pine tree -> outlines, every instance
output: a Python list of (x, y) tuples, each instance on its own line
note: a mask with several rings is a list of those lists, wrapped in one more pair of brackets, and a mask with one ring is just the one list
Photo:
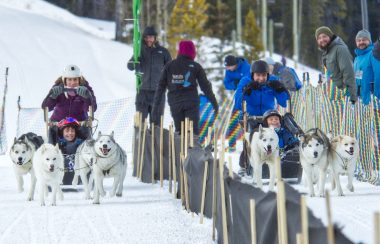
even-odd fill
[(243, 40), (246, 45), (247, 45), (244, 51), (244, 54), (250, 63), (251, 61), (259, 59), (260, 53), (263, 49), (263, 45), (261, 39), (261, 30), (258, 26), (256, 22), (254, 11), (251, 8), (245, 18), (244, 30), (243, 31)]
[(169, 49), (173, 56), (175, 53), (177, 44), (180, 40), (184, 38), (197, 41), (202, 36), (208, 34), (204, 27), (207, 21), (208, 17), (206, 13), (208, 8), (208, 5), (205, 0), (178, 0), (175, 5), (172, 12), (169, 23), (168, 37)]

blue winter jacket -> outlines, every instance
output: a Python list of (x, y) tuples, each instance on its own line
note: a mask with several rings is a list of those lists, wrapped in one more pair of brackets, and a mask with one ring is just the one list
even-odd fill
[(362, 49), (355, 48), (355, 52), (356, 56), (354, 62), (354, 68), (356, 84), (358, 91), (360, 86), (360, 94), (359, 94), (362, 100), (363, 104), (368, 105), (371, 99), (370, 94), (371, 96), (371, 84), (373, 81), (373, 71), (371, 65), (371, 59), (373, 46), (372, 44), (367, 47), (368, 48)]
[(374, 43), (374, 47), (372, 51), (371, 60), (371, 64), (373, 72), (374, 88), (374, 95), (379, 98), (380, 98), (380, 41), (378, 41)]
[(267, 84), (275, 80), (275, 76), (270, 75), (268, 81), (263, 84), (258, 90), (252, 90), (251, 94), (247, 95), (243, 94), (244, 87), (252, 82), (251, 77), (243, 77), (240, 82), (236, 91), (235, 98), (235, 102), (234, 109), (242, 110), (242, 103), (244, 99), (247, 104), (247, 111), (249, 115), (254, 116), (261, 116), (268, 110), (276, 109), (276, 101), (281, 107), (286, 107), (286, 103), (289, 98), (289, 94), (286, 90), (280, 93), (276, 92), (273, 88), (269, 87)]
[(228, 90), (236, 90), (240, 80), (244, 77), (247, 76), (249, 77), (251, 75), (250, 72), (250, 64), (243, 58), (237, 58), (238, 60), (237, 68), (233, 71), (226, 70), (225, 75), (224, 81), (225, 89)]

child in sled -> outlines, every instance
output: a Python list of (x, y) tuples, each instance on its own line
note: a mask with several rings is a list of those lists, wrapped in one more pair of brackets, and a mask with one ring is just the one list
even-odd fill
[(80, 126), (79, 122), (74, 118), (68, 117), (58, 122), (58, 145), (64, 156), (64, 164), (65, 172), (63, 180), (63, 185), (71, 185), (74, 175), (75, 154), (78, 147), (84, 140), (78, 137), (78, 130)]

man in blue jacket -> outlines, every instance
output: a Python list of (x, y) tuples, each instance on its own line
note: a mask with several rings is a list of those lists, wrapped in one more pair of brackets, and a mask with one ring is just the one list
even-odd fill
[(356, 56), (354, 62), (354, 67), (355, 77), (358, 94), (361, 98), (363, 104), (369, 104), (370, 100), (370, 96), (371, 90), (373, 93), (373, 73), (372, 75), (373, 70), (371, 65), (371, 61), (372, 51), (373, 47), (370, 32), (364, 29), (357, 33), (356, 38), (356, 47), (355, 52)]
[[(236, 91), (235, 98), (235, 104), (234, 109), (241, 110), (243, 101), (246, 101), (248, 115), (253, 116), (262, 116), (266, 111), (275, 109), (277, 104), (285, 108), (290, 95), (281, 82), (278, 81), (275, 76), (269, 75), (269, 66), (264, 60), (258, 60), (253, 63), (251, 69), (251, 76), (243, 78), (240, 82)], [(239, 171), (239, 175), (243, 176), (247, 173), (246, 170), (249, 169), (247, 154), (243, 151), (240, 157), (239, 164), (241, 167)], [(253, 122), (251, 127), (252, 131), (256, 126)]]
[(289, 93), (281, 83), (271, 75), (269, 75), (269, 68), (267, 63), (262, 60), (258, 60), (253, 63), (251, 69), (251, 76), (243, 77), (238, 86), (235, 97), (235, 109), (242, 110), (243, 101), (246, 101), (247, 105), (247, 111), (250, 116), (262, 116), (267, 110), (275, 109), (277, 104), (283, 107), (287, 107), (287, 101), (289, 98)]
[(374, 95), (379, 98), (380, 98), (380, 33), (377, 40), (374, 44), (374, 46), (372, 52), (373, 55), (371, 57), (371, 64), (373, 71), (374, 79)]
[(226, 70), (225, 75), (224, 81), (225, 89), (228, 90), (236, 90), (241, 79), (245, 76), (250, 76), (250, 64), (244, 58), (232, 56), (233, 55), (229, 55), (225, 57), (224, 64)]

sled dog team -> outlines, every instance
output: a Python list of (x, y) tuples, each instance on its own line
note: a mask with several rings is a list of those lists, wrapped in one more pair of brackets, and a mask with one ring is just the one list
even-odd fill
[[(359, 149), (358, 144), (355, 138), (345, 135), (340, 135), (331, 139), (329, 139), (319, 128), (309, 130), (300, 136), (300, 143), (299, 148), (300, 156), (300, 160), (303, 170), (303, 181), (307, 184), (310, 196), (315, 196), (314, 184), (318, 186), (318, 196), (323, 197), (325, 189), (326, 177), (331, 180), (333, 190), (337, 187), (337, 192), (339, 196), (343, 196), (343, 192), (339, 178), (340, 175), (348, 175), (348, 180), (347, 189), (352, 192), (354, 191), (353, 182), (355, 167), (359, 154)], [(278, 137), (273, 128), (264, 128), (260, 126), (258, 131), (249, 139), (249, 133), (245, 134), (250, 146), (250, 153), (249, 158), (254, 171), (253, 179), (257, 186), (262, 188), (262, 166), (264, 163), (268, 164), (270, 175), (269, 186), (269, 190), (273, 190), (275, 181), (276, 169), (275, 163), (280, 161), (278, 142)]]
[[(23, 175), (31, 174), (31, 184), (27, 198), (28, 202), (34, 200), (34, 194), (36, 183), (38, 186), (39, 199), (41, 206), (45, 206), (45, 198), (48, 194), (48, 186), (51, 187), (52, 196), (51, 203), (55, 207), (57, 192), (60, 199), (63, 200), (63, 194), (60, 186), (64, 176), (64, 161), (62, 153), (57, 144), (56, 146), (44, 142), (42, 138), (33, 133), (27, 133), (15, 140), (10, 151), (10, 155), (13, 165), (19, 193), (23, 191)], [(122, 197), (123, 183), (126, 174), (127, 164), (126, 152), (116, 143), (113, 136), (113, 132), (109, 135), (104, 135), (100, 131), (96, 140), (89, 139), (82, 143), (77, 150), (75, 160), (75, 173), (73, 185), (78, 184), (78, 176), (80, 175), (84, 186), (86, 199), (91, 199), (90, 190), (94, 182), (94, 194), (93, 203), (98, 205), (100, 196), (105, 196), (106, 193), (103, 187), (103, 179), (107, 177), (114, 177), (114, 182), (109, 196), (115, 196)]]

